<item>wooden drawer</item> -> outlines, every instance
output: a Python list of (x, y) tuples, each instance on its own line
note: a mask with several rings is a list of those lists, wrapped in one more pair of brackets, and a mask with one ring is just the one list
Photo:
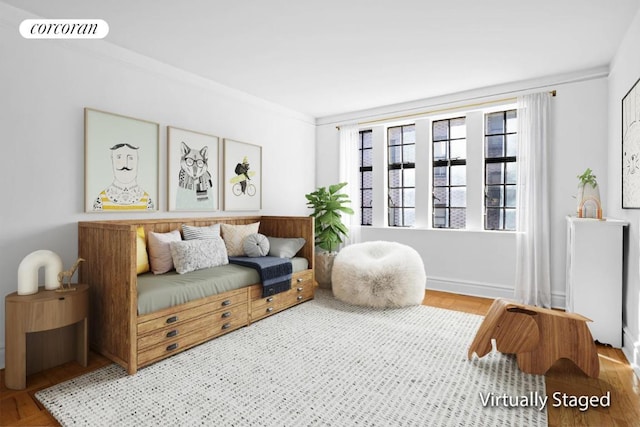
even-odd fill
[[(278, 305), (283, 298), (284, 293), (280, 293), (264, 298), (260, 297), (260, 298), (251, 301), (251, 307), (252, 311), (263, 308), (269, 306), (273, 306)], [(262, 288), (259, 288), (261, 294)]]
[[(138, 366), (143, 366), (175, 354), (216, 337), (233, 331), (247, 325), (247, 308), (245, 304), (238, 308), (238, 315), (230, 319), (218, 319), (203, 328), (192, 330), (184, 335), (171, 338), (159, 344), (148, 348), (138, 352)], [(210, 316), (207, 317), (211, 320)]]
[(299, 303), (310, 300), (314, 297), (315, 288), (310, 280), (301, 283), (297, 283), (291, 290), (274, 295), (271, 297), (251, 301), (251, 321), (255, 321), (276, 313)]
[[(291, 285), (291, 291), (300, 287), (305, 288), (310, 286), (314, 286), (313, 281), (313, 272), (310, 270), (305, 270), (300, 272), (292, 274)], [(266, 301), (267, 298), (262, 297), (262, 285), (253, 285), (250, 290), (250, 298), (252, 302), (252, 306), (254, 306), (271, 302), (275, 302), (278, 296), (283, 294), (278, 294), (271, 296), (275, 299), (272, 301)], [(264, 302), (259, 302), (262, 300)]]
[(292, 280), (292, 288), (296, 286), (297, 285), (301, 285), (301, 284), (305, 285), (310, 284), (308, 285), (313, 285), (313, 274), (312, 270), (304, 270), (293, 275)]
[(179, 311), (171, 312), (164, 312), (162, 316), (138, 323), (138, 336), (167, 327), (175, 327), (183, 323), (206, 314), (214, 312), (219, 309), (230, 308), (239, 304), (246, 302), (246, 291), (231, 294), (225, 294), (220, 298), (216, 298), (204, 304)]
[(282, 302), (285, 308), (310, 299), (314, 297), (314, 286), (308, 286), (304, 287), (300, 286), (288, 292), (284, 295), (285, 297)]
[(251, 315), (251, 321), (255, 321), (275, 313), (279, 311), (282, 304), (277, 304), (273, 303), (275, 304), (270, 304), (263, 306), (252, 308)]
[(229, 322), (235, 322), (239, 319), (246, 319), (247, 304), (241, 304), (213, 312), (191, 320), (169, 325), (161, 329), (156, 330), (138, 337), (138, 351), (143, 350), (149, 347), (163, 343), (167, 343), (201, 328), (215, 328)]

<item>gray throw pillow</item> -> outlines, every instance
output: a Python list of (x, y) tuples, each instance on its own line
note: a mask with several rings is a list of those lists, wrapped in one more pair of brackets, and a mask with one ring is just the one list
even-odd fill
[(268, 237), (270, 247), (268, 255), (277, 257), (286, 258), (290, 258), (294, 257), (299, 250), (303, 247), (306, 242), (305, 238), (284, 238)]
[(257, 257), (266, 256), (269, 252), (270, 247), (270, 243), (267, 237), (262, 234), (258, 233), (253, 233), (244, 238), (243, 242), (243, 246), (244, 252), (248, 257)]
[(191, 226), (183, 223), (182, 228), (184, 240), (203, 239), (213, 239), (221, 236), (221, 224), (214, 224), (210, 226)]

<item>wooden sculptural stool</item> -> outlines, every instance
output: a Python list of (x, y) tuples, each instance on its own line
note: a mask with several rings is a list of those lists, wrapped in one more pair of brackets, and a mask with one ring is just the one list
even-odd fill
[(591, 320), (576, 313), (570, 313), (526, 305), (503, 299), (496, 299), (490, 308), (468, 351), (468, 359), (471, 359), (474, 352), (481, 358), (492, 350), (491, 340), (495, 338), (497, 350), (503, 353), (516, 354), (518, 365), (523, 372), (531, 374), (542, 375), (559, 359), (564, 358), (571, 360), (587, 375), (594, 378), (599, 377), (599, 359), (594, 341), (586, 323)]

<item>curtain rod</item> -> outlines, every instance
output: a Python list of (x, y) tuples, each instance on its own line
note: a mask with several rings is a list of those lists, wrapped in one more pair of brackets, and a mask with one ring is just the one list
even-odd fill
[[(512, 97), (508, 98), (505, 98), (488, 101), (457, 106), (414, 113), (401, 115), (366, 121), (357, 123), (359, 126), (372, 124), (391, 121), (415, 117), (423, 116), (423, 115), (439, 113), (455, 110), (466, 108), (475, 107), (506, 102), (513, 102), (517, 100), (517, 97)], [(556, 89), (549, 92), (553, 98), (556, 96)], [(336, 126), (336, 129), (340, 130), (340, 126)]]

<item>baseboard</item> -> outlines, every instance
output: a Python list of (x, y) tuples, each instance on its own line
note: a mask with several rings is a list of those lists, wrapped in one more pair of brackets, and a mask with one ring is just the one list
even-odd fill
[(640, 339), (634, 338), (628, 328), (624, 326), (623, 331), (623, 345), (622, 350), (631, 366), (636, 376), (636, 377), (640, 379)]
[(5, 347), (0, 347), (0, 369), (4, 369), (5, 367)]
[[(437, 290), (459, 294), (489, 298), (503, 298), (514, 299), (514, 289), (506, 285), (477, 282), (437, 277), (427, 277), (427, 288)], [(551, 299), (551, 305), (555, 308), (565, 308), (565, 294), (555, 293), (552, 292)]]

